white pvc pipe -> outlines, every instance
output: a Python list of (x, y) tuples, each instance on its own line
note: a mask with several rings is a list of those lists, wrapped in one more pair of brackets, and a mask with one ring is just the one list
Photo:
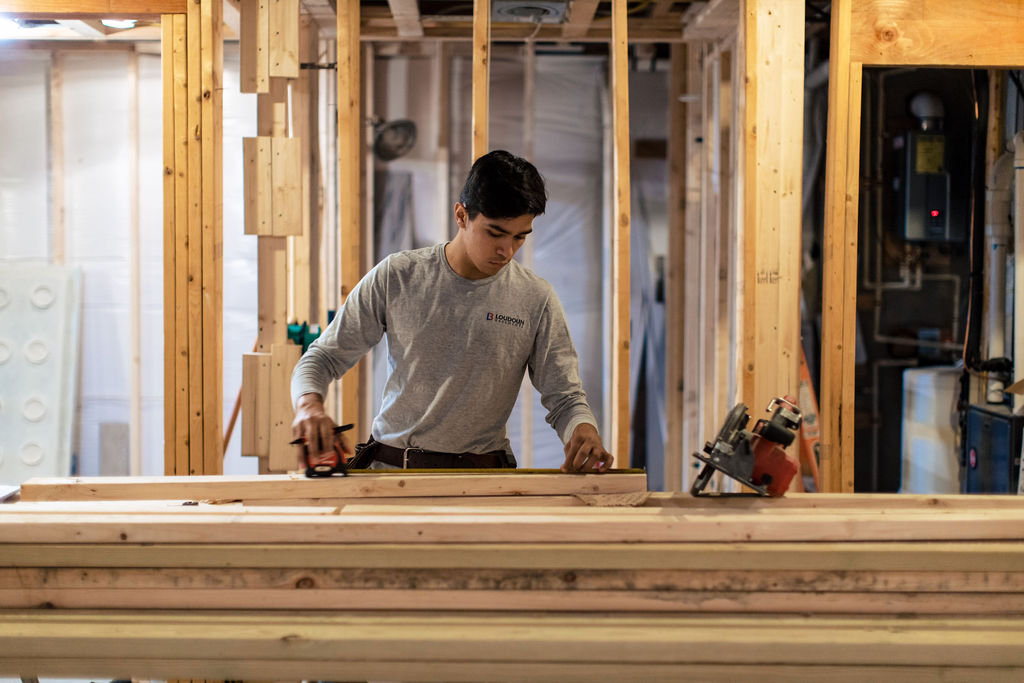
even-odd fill
[[(1013, 155), (1005, 153), (994, 164), (986, 184), (986, 211), (985, 244), (988, 278), (988, 333), (986, 357), (990, 359), (1003, 357), (1006, 353), (1005, 344), (1006, 282), (1006, 261), (1011, 235), (1011, 227), (1009, 217), (1013, 175)], [(1002, 403), (1005, 385), (1001, 380), (989, 379), (987, 389), (987, 398), (990, 403)]]
[[(1024, 130), (1016, 134), (1014, 138), (1015, 199), (1014, 226), (1015, 249), (1014, 256), (1014, 358), (1013, 381), (1019, 381), (1024, 375)], [(1014, 394), (1013, 399), (1014, 413), (1021, 413), (1024, 408), (1024, 395)]]

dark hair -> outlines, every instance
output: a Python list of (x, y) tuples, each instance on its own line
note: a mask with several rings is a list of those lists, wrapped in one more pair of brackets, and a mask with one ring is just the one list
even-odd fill
[(535, 216), (545, 213), (546, 193), (544, 182), (536, 168), (528, 161), (503, 150), (495, 150), (478, 158), (471, 168), (458, 200), (466, 207), (469, 218), (474, 219), (479, 213), (494, 219), (515, 218), (527, 214)]

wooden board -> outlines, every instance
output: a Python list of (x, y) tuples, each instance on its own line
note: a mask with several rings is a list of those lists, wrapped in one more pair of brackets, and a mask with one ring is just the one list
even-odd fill
[(825, 222), (823, 252), (823, 290), (820, 416), (822, 428), (820, 463), (822, 490), (828, 492), (853, 492), (856, 303), (859, 177), (859, 122), (862, 64), (850, 60), (851, 4), (850, 0), (841, 0), (832, 7), (832, 21), (825, 190)]
[(269, 372), (269, 416), (270, 420), (269, 437), (269, 466), (271, 471), (282, 472), (298, 468), (296, 448), (288, 444), (292, 439), (291, 426), (294, 416), (290, 389), (292, 372), (301, 354), (301, 347), (290, 344), (274, 344), (272, 348)]
[(265, 457), (269, 456), (270, 422), (270, 373), (271, 355), (266, 353), (243, 354), (243, 369), (241, 403), (242, 419), (241, 456)]
[(240, 3), (240, 31), (239, 42), (240, 64), (240, 91), (244, 93), (266, 93), (269, 89), (269, 8), (271, 0), (246, 0)]
[(222, 51), (221, 6), (212, 0), (186, 4), (184, 14), (166, 15), (162, 21), (164, 120), (164, 272), (165, 401), (165, 471), (169, 473), (217, 473), (221, 468), (222, 338), (220, 327), (222, 290), (221, 143)]
[(851, 21), (849, 25), (850, 60), (868, 65), (905, 66), (1020, 67), (1024, 62), (1024, 0), (974, 0), (969, 3), (951, 2), (944, 0), (858, 0), (851, 4)]
[(775, 396), (797, 395), (800, 340), (799, 313), (801, 216), (804, 5), (783, 0), (746, 1), (742, 18), (746, 67), (744, 141), (744, 288), (742, 314), (739, 326), (743, 333), (740, 363), (740, 399), (759, 413)]
[(650, 515), (641, 510), (624, 509), (617, 515), (566, 515), (563, 511), (529, 514), (518, 508), (501, 514), (481, 515), (471, 508), (444, 510), (431, 514), (396, 514), (393, 508), (379, 513), (342, 510), (336, 515), (279, 516), (272, 513), (261, 515), (152, 514), (142, 518), (132, 515), (83, 513), (64, 517), (19, 512), (15, 509), (0, 511), (0, 543), (23, 543), (29, 540), (42, 543), (260, 543), (320, 543), (483, 543), (499, 538), (508, 543), (611, 543), (861, 541), (1021, 541), (1024, 513), (951, 512), (932, 516), (912, 514), (870, 515), (820, 513), (811, 518), (801, 515), (715, 514), (711, 515), (682, 511), (671, 514)]
[(367, 543), (359, 544), (329, 543), (246, 544), (180, 543), (142, 544), (126, 542), (110, 543), (10, 543), (3, 545), (0, 567), (101, 568), (246, 567), (250, 568), (345, 569), (374, 568), (432, 570), (470, 567), (490, 571), (518, 569), (551, 570), (610, 570), (609, 575), (641, 567), (647, 570), (786, 572), (979, 572), (1020, 572), (1024, 558), (1024, 544), (1000, 542), (925, 542), (903, 543), (879, 542), (783, 542), (733, 543), (718, 542), (622, 543), (544, 543), (416, 544), (414, 550), (407, 544)]
[[(291, 675), (308, 677), (311, 659), (335, 674), (329, 678), (395, 678), (395, 672), (384, 664), (418, 662), (420, 680), (447, 680), (447, 665), (477, 663), (476, 676), (481, 676), (493, 660), (540, 665), (563, 663), (674, 665), (677, 677), (687, 677), (694, 665), (757, 665), (763, 677), (775, 666), (824, 665), (906, 667), (1013, 667), (1020, 676), (1024, 655), (1019, 646), (1024, 634), (1024, 622), (1018, 618), (999, 617), (956, 620), (955, 624), (943, 617), (894, 618), (665, 615), (608, 616), (595, 620), (591, 615), (570, 613), (563, 616), (464, 614), (283, 613), (211, 614), (125, 612), (113, 615), (91, 612), (10, 612), (0, 615), (0, 671), (49, 671), (44, 662), (51, 660), (119, 659), (133, 676), (155, 674), (154, 662), (163, 660), (163, 672), (174, 671), (170, 662), (186, 660), (200, 663), (199, 671), (237, 672), (239, 662), (292, 662)], [(357, 662), (379, 664), (376, 670), (359, 669)]]
[[(338, 173), (340, 302), (341, 306), (368, 268), (364, 255), (364, 228), (362, 220), (362, 197), (363, 121), (361, 109), (360, 26), (360, 3), (349, 0), (338, 6), (337, 19), (337, 92), (338, 140), (337, 153)], [(367, 427), (361, 416), (367, 411), (364, 405), (363, 383), (368, 380), (368, 367), (364, 359), (341, 378), (341, 422), (355, 425), (350, 437), (354, 444), (366, 439), (363, 431)]]
[(630, 435), (629, 366), (630, 348), (630, 223), (631, 213), (628, 61), (627, 10), (625, 2), (613, 3), (612, 8), (611, 84), (613, 128), (613, 165), (614, 191), (612, 213), (611, 261), (612, 265), (611, 356), (611, 407), (611, 430), (607, 447), (618, 460), (620, 466), (628, 466)]
[(251, 235), (273, 235), (273, 184), (271, 147), (273, 138), (265, 136), (242, 138), (244, 159), (243, 172), (244, 198), (244, 233)]
[(549, 474), (520, 473), (496, 474), (353, 473), (348, 477), (309, 479), (302, 475), (246, 475), (195, 477), (111, 477), (32, 479), (22, 485), (21, 496), (23, 501), (122, 500), (174, 499), (179, 500), (257, 500), (376, 497), (457, 496), (531, 496), (612, 493), (629, 493), (646, 490), (646, 476), (642, 474), (568, 475), (553, 472)]
[(686, 282), (685, 273), (685, 221), (687, 207), (685, 197), (685, 178), (687, 139), (686, 130), (686, 106), (679, 100), (687, 92), (687, 51), (684, 46), (674, 45), (670, 47), (670, 75), (668, 163), (669, 167), (668, 206), (668, 246), (665, 293), (665, 373), (666, 377), (665, 406), (667, 421), (667, 432), (665, 442), (665, 490), (680, 491), (682, 484), (683, 463), (686, 459), (683, 440), (684, 375), (683, 371), (685, 323), (684, 307)]
[(473, 4), (473, 28), (472, 85), (471, 100), (472, 114), (471, 118), (472, 138), (471, 156), (474, 161), (489, 151), (489, 110), (491, 43), (490, 29), (491, 19), (491, 0), (475, 0)]
[(301, 235), (303, 231), (302, 152), (302, 140), (297, 138), (275, 137), (271, 139), (271, 185), (266, 188), (266, 193), (272, 197), (272, 235), (277, 236)]
[(299, 77), (299, 0), (262, 0), (269, 3), (269, 72), (269, 76), (294, 79)]

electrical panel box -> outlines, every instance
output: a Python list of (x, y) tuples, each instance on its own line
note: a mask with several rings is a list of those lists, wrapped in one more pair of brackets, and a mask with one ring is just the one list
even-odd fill
[(896, 139), (897, 151), (902, 147), (903, 155), (897, 187), (901, 194), (898, 204), (898, 225), (902, 225), (903, 238), (912, 241), (960, 241), (966, 238), (967, 214), (956, 199), (948, 166), (947, 137), (943, 134), (914, 131)]
[(971, 405), (968, 410), (966, 429), (966, 459), (961, 489), (965, 493), (1016, 493), (1018, 486), (1024, 416), (1012, 415), (1006, 408)]

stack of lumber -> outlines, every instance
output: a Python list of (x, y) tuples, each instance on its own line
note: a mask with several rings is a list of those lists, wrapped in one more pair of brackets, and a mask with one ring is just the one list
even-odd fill
[(742, 676), (794, 681), (888, 679), (1018, 681), (1024, 673), (1024, 498), (988, 496), (794, 495), (781, 499), (646, 494), (642, 475), (364, 473), (323, 482), (291, 478), (202, 478), (188, 489), (182, 480), (50, 480), (25, 484), (21, 502), (0, 507), (0, 675), (425, 681), (734, 680)]

